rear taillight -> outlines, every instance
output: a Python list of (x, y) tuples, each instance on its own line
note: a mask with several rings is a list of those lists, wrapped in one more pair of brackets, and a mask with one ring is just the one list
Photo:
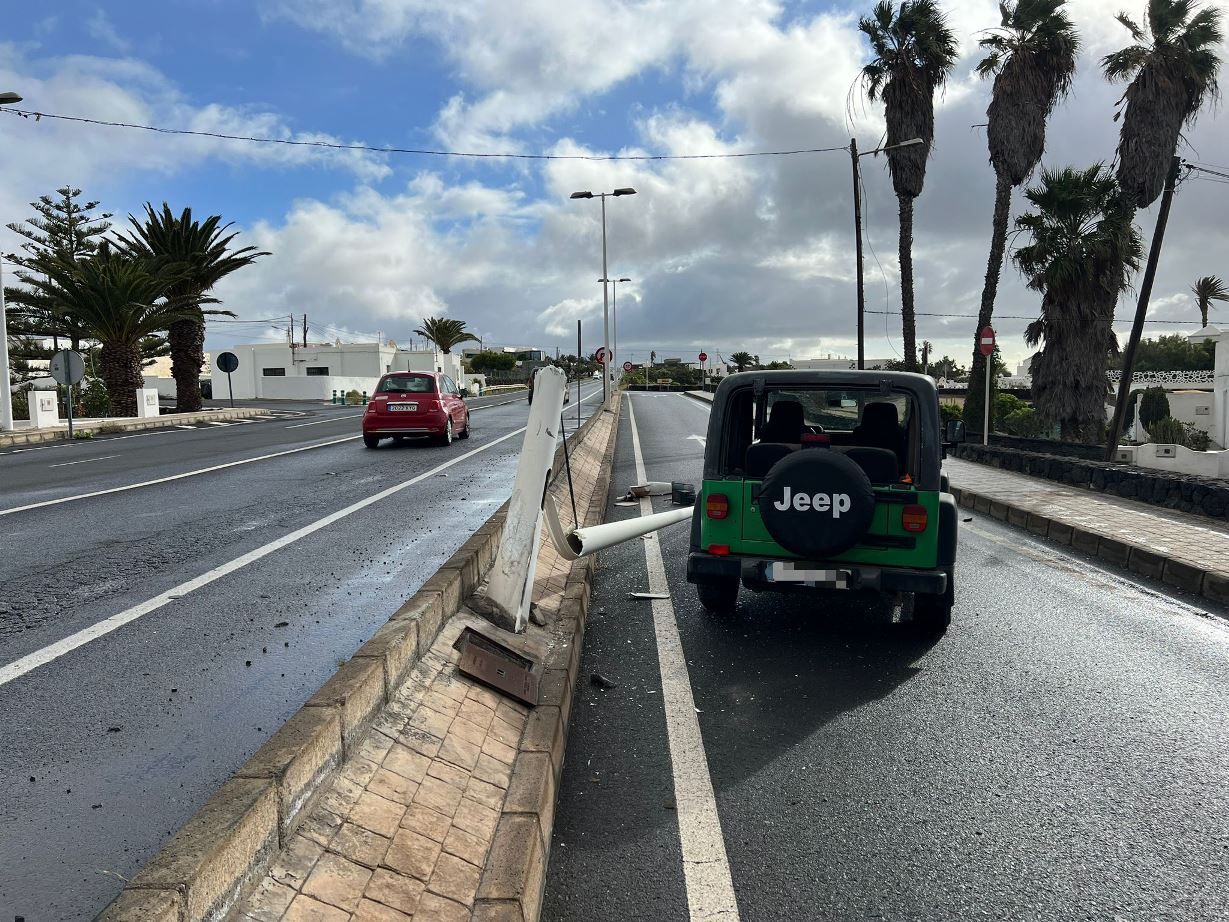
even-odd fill
[(724, 545), (712, 544), (714, 545), (709, 545), (707, 549), (709, 553), (718, 556), (729, 556), (730, 552), (730, 548), (728, 545)]
[(729, 501), (726, 495), (718, 493), (707, 495), (705, 502), (705, 508), (706, 516), (711, 519), (720, 520), (727, 518), (729, 509)]
[(928, 522), (928, 513), (926, 507), (915, 504), (905, 505), (902, 514), (902, 526), (905, 531), (911, 533), (920, 533), (926, 530)]

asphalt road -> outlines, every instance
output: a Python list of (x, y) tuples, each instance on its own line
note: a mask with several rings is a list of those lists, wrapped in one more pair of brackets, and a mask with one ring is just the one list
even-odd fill
[[(0, 727), (0, 919), (52, 922), (93, 918), (163, 843), (504, 500), (509, 494), (528, 406), (523, 398), (472, 401), (473, 437), (447, 448), (416, 442), (363, 449), (355, 408), (316, 407), (299, 416), (225, 427), (159, 430), (143, 438), (107, 438), (0, 456)], [(586, 399), (586, 418), (597, 402)]]
[[(603, 554), (596, 580), (556, 817), (543, 920), (707, 918), (723, 874), (737, 905), (713, 918), (752, 920), (883, 919), (1229, 919), (1229, 622), (1205, 609), (979, 516), (962, 526), (954, 623), (945, 638), (930, 646), (906, 639), (882, 607), (836, 593), (821, 597), (743, 594), (738, 615), (727, 621), (704, 614), (685, 578), (686, 524), (659, 533), (684, 666), (669, 675), (689, 680), (700, 743), (671, 750), (666, 714), (680, 715), (674, 681), (664, 683), (651, 604), (627, 596), (649, 586), (645, 542), (631, 542)], [(699, 481), (708, 408), (681, 395), (632, 396), (648, 479)], [(713, 816), (678, 797), (680, 769), (698, 766), (712, 790)], [(628, 415), (624, 409), (611, 500), (636, 480)], [(684, 860), (683, 828), (693, 844), (710, 837), (705, 855)], [(618, 685), (603, 691), (586, 678), (596, 671)], [(638, 515), (638, 508), (611, 506), (610, 520)]]

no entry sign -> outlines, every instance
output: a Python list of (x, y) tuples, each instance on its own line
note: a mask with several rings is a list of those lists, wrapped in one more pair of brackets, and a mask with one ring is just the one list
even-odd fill
[(982, 355), (989, 357), (993, 353), (995, 346), (995, 332), (991, 326), (986, 326), (980, 331), (979, 338), (978, 347)]
[(700, 362), (702, 363), (707, 361), (708, 357), (706, 352), (700, 352), (698, 357)]

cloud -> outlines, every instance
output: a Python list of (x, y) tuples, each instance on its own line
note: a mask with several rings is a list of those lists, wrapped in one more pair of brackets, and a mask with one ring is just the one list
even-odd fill
[(131, 49), (131, 43), (120, 35), (103, 9), (99, 9), (85, 21), (85, 27), (88, 34), (98, 42), (119, 53), (125, 54)]

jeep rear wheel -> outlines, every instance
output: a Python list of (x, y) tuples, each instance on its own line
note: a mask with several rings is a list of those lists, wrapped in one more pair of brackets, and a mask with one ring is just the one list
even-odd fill
[(954, 574), (951, 568), (946, 570), (947, 578), (947, 588), (942, 594), (917, 594), (915, 598), (912, 625), (915, 633), (920, 637), (937, 639), (943, 635), (951, 624), (951, 614), (954, 603)]
[(740, 585), (738, 578), (710, 580), (696, 584), (697, 592), (701, 606), (711, 613), (721, 615), (727, 615), (733, 613), (736, 608)]

